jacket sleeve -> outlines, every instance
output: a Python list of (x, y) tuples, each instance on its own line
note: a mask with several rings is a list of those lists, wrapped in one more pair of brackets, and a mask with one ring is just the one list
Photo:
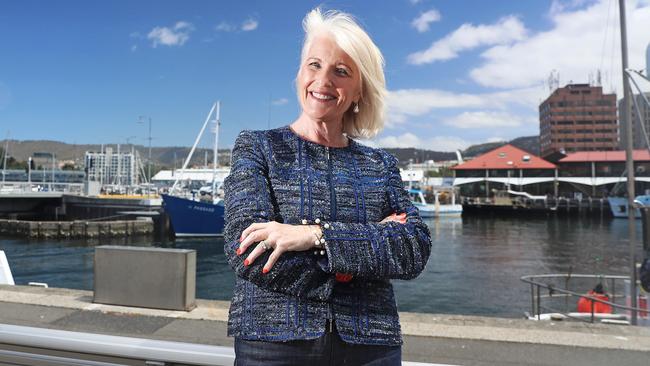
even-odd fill
[(431, 242), (429, 230), (425, 223), (420, 218), (418, 209), (412, 204), (403, 186), (396, 159), (387, 153), (383, 152), (383, 160), (387, 169), (386, 194), (390, 213), (407, 213), (406, 224), (401, 224), (396, 222), (364, 224), (360, 223), (326, 222), (321, 223), (326, 244), (327, 253), (328, 271), (335, 273), (346, 273), (358, 277), (369, 279), (411, 279), (417, 277), (424, 269), (429, 257), (431, 249)]
[(246, 252), (239, 257), (236, 253), (241, 232), (253, 223), (259, 222), (280, 221), (277, 216), (278, 208), (270, 185), (267, 159), (263, 147), (261, 132), (243, 131), (236, 140), (232, 153), (231, 174), (224, 180), (225, 208), (224, 251), (230, 265), (235, 270), (236, 275), (261, 287), (299, 297), (320, 300), (325, 300), (331, 295), (334, 279), (317, 263), (317, 259), (311, 251), (283, 253), (269, 273), (262, 275), (262, 269), (270, 254), (264, 253), (248, 266), (244, 266), (243, 262), (256, 245), (251, 245)]

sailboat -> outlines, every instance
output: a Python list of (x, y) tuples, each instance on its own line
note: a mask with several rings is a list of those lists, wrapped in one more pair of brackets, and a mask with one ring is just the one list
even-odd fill
[[(164, 210), (169, 216), (174, 233), (176, 237), (214, 237), (223, 235), (224, 221), (224, 204), (217, 194), (217, 186), (216, 177), (218, 158), (217, 150), (218, 146), (218, 135), (220, 123), (220, 102), (216, 101), (213, 105), (185, 161), (181, 170), (168, 194), (162, 194)], [(204, 132), (213, 115), (215, 116), (214, 123), (213, 169), (212, 186), (212, 202), (201, 200), (200, 195), (183, 193), (178, 184), (183, 180), (183, 175)]]
[[(629, 69), (624, 70), (626, 80), (631, 81), (647, 108), (650, 108), (650, 101), (647, 94), (643, 91), (632, 76), (633, 74), (649, 82), (650, 82), (650, 43), (646, 50), (646, 76), (640, 72), (635, 70)], [(628, 218), (628, 198), (624, 197), (608, 197), (610, 208), (614, 217), (623, 218)], [(637, 98), (630, 98), (635, 109), (636, 113), (636, 118), (640, 118), (640, 126), (646, 143), (646, 147), (650, 150), (650, 138), (644, 124), (642, 110), (639, 105)], [(637, 219), (641, 217), (641, 213), (638, 207), (646, 207), (650, 206), (650, 194), (638, 195), (634, 197), (635, 210), (634, 215)], [(629, 117), (628, 119), (630, 125), (634, 123)]]

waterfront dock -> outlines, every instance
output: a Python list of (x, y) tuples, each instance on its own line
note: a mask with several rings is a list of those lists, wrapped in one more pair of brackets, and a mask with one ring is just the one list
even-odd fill
[[(647, 364), (650, 359), (650, 328), (599, 324), (564, 322), (543, 323), (518, 319), (415, 313), (400, 313), (404, 338), (403, 361), (451, 365), (477, 366), (498, 365), (615, 365), (619, 366)], [(225, 335), (229, 302), (198, 300), (196, 309), (188, 312), (148, 309), (97, 304), (92, 303), (93, 292), (79, 290), (0, 285), (0, 335), (4, 324), (137, 338), (142, 339), (192, 343), (202, 345), (233, 347), (233, 340)], [(0, 350), (16, 349), (10, 342), (1, 341)], [(145, 365), (144, 362), (125, 364)]]
[(604, 198), (594, 198), (588, 197), (584, 199), (580, 199), (559, 197), (552, 197), (542, 200), (534, 200), (523, 197), (505, 197), (491, 198), (465, 197), (462, 203), (464, 214), (471, 214), (530, 215), (584, 216), (591, 216), (612, 217), (610, 206), (608, 200)]
[[(51, 192), (27, 192), (0, 195), (0, 235), (20, 236), (30, 238), (89, 238), (146, 235), (154, 235), (160, 238), (168, 238), (170, 230), (169, 220), (162, 207), (162, 200), (156, 196), (121, 196), (117, 195), (101, 196), (84, 196)], [(137, 218), (147, 218), (142, 221)]]
[(124, 237), (142, 235), (151, 235), (154, 231), (154, 226), (153, 221), (149, 218), (144, 219), (105, 221), (41, 221), (13, 220), (0, 219), (0, 235), (19, 236), (26, 237), (31, 239), (70, 238), (88, 238), (90, 239), (104, 237)]

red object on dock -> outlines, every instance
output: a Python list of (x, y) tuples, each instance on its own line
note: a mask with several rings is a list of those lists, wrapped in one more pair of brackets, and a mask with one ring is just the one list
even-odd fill
[[(597, 302), (585, 297), (581, 297), (577, 304), (577, 312), (590, 313), (592, 312), (592, 302), (593, 304), (593, 313), (612, 313), (612, 306), (608, 304)], [(592, 290), (587, 293), (587, 297), (588, 296), (601, 300), (606, 301), (610, 301), (609, 297), (605, 294), (595, 292)]]

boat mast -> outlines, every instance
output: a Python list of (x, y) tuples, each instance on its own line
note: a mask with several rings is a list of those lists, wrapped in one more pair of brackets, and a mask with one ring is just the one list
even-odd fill
[(8, 152), (9, 134), (8, 132), (7, 134), (7, 138), (5, 142), (5, 145), (3, 153), (3, 160), (2, 179), (2, 187), (4, 187), (5, 182), (6, 168)]
[(176, 179), (170, 191), (171, 192), (175, 191), (177, 184), (178, 186), (179, 181), (183, 179), (184, 172), (188, 165), (198, 144), (203, 133), (218, 103), (214, 103), (198, 135), (197, 136), (193, 146), (188, 155), (181, 169), (181, 173)]
[(215, 139), (214, 137), (213, 165), (212, 188), (212, 192), (213, 202), (216, 198), (216, 177), (218, 165), (218, 141), (220, 121), (220, 101), (217, 101), (216, 106), (216, 114), (214, 131)]
[[(625, 149), (626, 153), (627, 186), (628, 204), (628, 233), (629, 237), (630, 275), (630, 305), (633, 309), (637, 307), (636, 243), (635, 232), (636, 214), (635, 203), (635, 186), (632, 136), (633, 136), (631, 116), (631, 101), (629, 81), (626, 72), (628, 65), (628, 59), (627, 40), (625, 0), (619, 0), (622, 65), (623, 87), (623, 104), (622, 119), (626, 121), (626, 145)], [(631, 325), (637, 325), (637, 311), (631, 310)]]

